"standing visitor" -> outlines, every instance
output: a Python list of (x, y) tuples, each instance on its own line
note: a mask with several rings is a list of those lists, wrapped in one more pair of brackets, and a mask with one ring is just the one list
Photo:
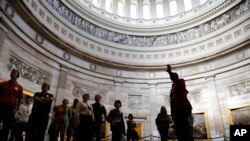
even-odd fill
[(166, 141), (168, 140), (168, 136), (169, 124), (173, 122), (172, 121), (170, 117), (171, 116), (167, 114), (167, 110), (165, 106), (162, 106), (160, 110), (160, 112), (157, 116), (156, 121), (156, 125), (159, 132), (160, 133), (161, 141)]
[(41, 88), (42, 90), (42, 92), (38, 92), (34, 94), (33, 100), (34, 102), (31, 114), (29, 118), (28, 125), (28, 129), (25, 140), (28, 141), (44, 141), (45, 134), (48, 124), (49, 118), (49, 114), (51, 110), (51, 106), (54, 98), (52, 94), (48, 93), (49, 88), (50, 88), (49, 84), (45, 83), (43, 83)]
[(21, 133), (25, 132), (26, 134), (27, 130), (27, 126), (29, 117), (30, 116), (33, 104), (32, 103), (32, 97), (28, 96), (25, 97), (25, 102), (21, 104), (19, 108), (16, 113), (15, 118), (15, 127), (14, 125), (15, 131), (15, 141), (23, 141), (23, 134)]
[(65, 136), (69, 123), (69, 121), (72, 115), (71, 109), (68, 106), (69, 100), (65, 98), (64, 100), (63, 98), (62, 104), (55, 107), (54, 110), (54, 120), (51, 122), (50, 127), (48, 132), (50, 137), (50, 141), (57, 141), (60, 133), (60, 141), (64, 141)]
[(77, 112), (77, 120), (78, 126), (76, 138), (76, 141), (92, 141), (93, 139), (93, 131), (94, 119), (94, 115), (92, 106), (88, 101), (90, 97), (90, 94), (87, 93), (83, 95), (83, 101), (78, 103), (77, 106), (76, 110)]
[(23, 89), (21, 85), (17, 82), (18, 77), (19, 79), (20, 74), (18, 70), (13, 69), (11, 72), (10, 76), (11, 80), (0, 83), (0, 124), (2, 121), (2, 129), (0, 132), (0, 141), (6, 141), (8, 140), (9, 132), (13, 125), (14, 117), (16, 111), (19, 107), (21, 103), (22, 98), (24, 97), (23, 93)]
[(125, 134), (125, 127), (124, 123), (123, 114), (120, 110), (120, 108), (122, 105), (120, 100), (116, 100), (114, 103), (114, 105), (115, 109), (112, 109), (107, 117), (107, 121), (112, 125), (110, 125), (112, 133), (112, 141), (120, 141), (122, 137), (122, 134)]
[(136, 128), (136, 124), (133, 120), (134, 118), (132, 114), (129, 114), (128, 117), (128, 119), (126, 123), (127, 123), (127, 141), (130, 141), (130, 139), (133, 141), (137, 141), (139, 138), (138, 134), (135, 129)]
[(174, 124), (178, 141), (194, 141), (192, 130), (192, 123), (189, 122), (192, 116), (192, 107), (190, 103), (187, 98), (188, 91), (187, 91), (184, 79), (179, 79), (178, 74), (171, 71), (171, 66), (169, 65), (167, 65), (167, 67), (165, 71), (169, 73), (170, 78), (172, 81), (173, 82), (172, 87), (170, 94), (170, 98), (171, 114)]
[(103, 104), (100, 103), (101, 97), (100, 95), (96, 95), (95, 98), (95, 102), (96, 103), (92, 104), (94, 115), (95, 120), (94, 125), (94, 131), (96, 139), (96, 141), (100, 141), (101, 140), (101, 136), (103, 132), (103, 130), (101, 129), (103, 129), (106, 118), (106, 110)]
[(66, 135), (67, 137), (66, 141), (70, 141), (73, 136), (74, 139), (76, 129), (77, 127), (76, 112), (76, 107), (79, 101), (80, 100), (76, 98), (75, 100), (74, 98), (73, 104), (71, 108), (72, 115), (69, 121), (69, 124)]

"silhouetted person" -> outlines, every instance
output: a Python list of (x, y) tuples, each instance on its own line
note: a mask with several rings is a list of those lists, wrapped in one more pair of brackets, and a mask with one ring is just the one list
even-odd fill
[(52, 94), (48, 93), (49, 87), (50, 87), (49, 84), (45, 83), (43, 83), (41, 88), (42, 90), (42, 92), (38, 92), (34, 94), (33, 101), (34, 101), (32, 110), (31, 114), (29, 118), (28, 125), (28, 132), (27, 130), (25, 141), (44, 141), (45, 134), (48, 124), (49, 118), (49, 114), (51, 110), (51, 106), (54, 98)]
[(138, 134), (135, 129), (136, 128), (136, 124), (135, 121), (133, 121), (134, 118), (132, 114), (129, 114), (128, 117), (128, 119), (126, 123), (127, 123), (127, 141), (133, 140), (131, 141), (137, 141), (139, 138)]
[(71, 108), (72, 114), (71, 118), (69, 122), (69, 124), (66, 135), (67, 137), (66, 141), (70, 141), (72, 137), (74, 138), (77, 126), (76, 111), (76, 107), (79, 101), (80, 100), (76, 98), (75, 100), (74, 98), (73, 104)]
[(94, 125), (94, 131), (96, 139), (96, 141), (100, 141), (101, 140), (101, 136), (103, 132), (102, 130), (103, 128), (104, 123), (106, 120), (106, 109), (103, 104), (100, 103), (101, 97), (100, 95), (96, 95), (95, 97), (95, 101), (97, 101), (93, 104), (92, 104), (94, 115), (95, 120)]
[(171, 116), (167, 114), (167, 108), (166, 110), (165, 106), (162, 106), (160, 110), (160, 113), (158, 114), (155, 123), (156, 121), (156, 125), (161, 137), (161, 141), (166, 141), (168, 140), (168, 136), (169, 124), (173, 122), (172, 121), (170, 117)]
[(112, 141), (120, 141), (122, 137), (122, 134), (125, 134), (125, 127), (124, 123), (123, 114), (120, 110), (120, 108), (122, 105), (120, 100), (116, 100), (114, 103), (114, 105), (115, 109), (112, 109), (107, 117), (107, 120), (110, 124), (111, 129), (112, 133)]
[(171, 113), (172, 119), (173, 119), (177, 137), (179, 141), (193, 141), (192, 126), (191, 124), (190, 126), (189, 118), (192, 117), (192, 107), (190, 103), (187, 98), (187, 96), (188, 92), (185, 85), (185, 80), (183, 79), (179, 79), (178, 74), (171, 71), (171, 66), (169, 65), (167, 65), (167, 69), (165, 70), (169, 73), (171, 81), (173, 82), (172, 87), (170, 94), (170, 99)]
[(18, 70), (13, 69), (11, 72), (10, 76), (11, 80), (0, 83), (0, 123), (3, 122), (3, 127), (1, 131), (0, 132), (0, 141), (6, 141), (8, 140), (9, 132), (13, 125), (15, 112), (16, 112), (19, 107), (21, 103), (22, 98), (24, 97), (23, 93), (23, 89), (21, 85), (17, 82), (18, 77), (19, 79), (20, 74)]

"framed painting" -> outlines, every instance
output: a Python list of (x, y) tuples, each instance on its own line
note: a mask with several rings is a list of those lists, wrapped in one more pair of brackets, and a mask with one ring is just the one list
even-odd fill
[(250, 104), (245, 104), (247, 105), (240, 105), (233, 107), (229, 107), (228, 109), (230, 124), (233, 125), (250, 125)]
[[(194, 113), (193, 114), (193, 137), (196, 139), (208, 139), (210, 136), (210, 132), (209, 132), (210, 130), (208, 124), (208, 120), (207, 113), (205, 112), (196, 112)], [(169, 129), (169, 139), (177, 139), (177, 137), (175, 133), (175, 131), (171, 126)]]
[(201, 112), (197, 113), (193, 113), (194, 122), (193, 125), (193, 134), (194, 138), (205, 139), (209, 138), (210, 137), (210, 133), (209, 130), (210, 132), (208, 125), (208, 120), (207, 113), (205, 112)]

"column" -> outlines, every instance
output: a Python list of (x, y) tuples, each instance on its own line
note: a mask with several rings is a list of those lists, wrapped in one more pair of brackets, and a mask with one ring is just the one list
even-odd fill
[(194, 8), (199, 6), (199, 0), (191, 0), (192, 2), (192, 7)]
[(69, 68), (68, 68), (65, 66), (61, 65), (59, 77), (58, 81), (57, 92), (55, 96), (55, 105), (57, 105), (61, 104), (64, 97), (65, 97), (66, 89), (67, 79)]
[[(4, 44), (5, 40), (9, 37), (7, 37), (9, 32), (10, 33), (12, 29), (11, 28), (4, 20), (3, 18), (0, 18), (0, 57), (1, 55), (0, 60), (0, 76), (2, 79), (3, 80), (2, 76), (6, 76), (5, 74), (6, 72), (4, 71), (7, 71), (6, 64), (8, 64), (10, 55), (10, 52), (9, 47)], [(9, 74), (8, 75), (9, 77)]]
[(105, 6), (106, 0), (101, 0), (100, 3), (100, 7), (104, 7), (105, 10)]
[(219, 101), (218, 94), (216, 89), (215, 80), (215, 76), (210, 76), (205, 78), (207, 82), (207, 86), (206, 93), (210, 96), (211, 106), (211, 111), (213, 111), (213, 119), (215, 127), (215, 131), (217, 135), (218, 133), (220, 136), (225, 135), (225, 131), (222, 117), (221, 109)]
[(156, 5), (155, 0), (150, 0), (150, 12), (151, 16), (150, 14), (151, 18), (151, 19), (156, 18)]
[(181, 13), (185, 11), (184, 2), (183, 0), (176, 0), (177, 4), (177, 7), (178, 13)]
[(113, 0), (113, 8), (112, 6), (113, 12), (114, 14), (118, 14), (118, 0)]
[(156, 84), (154, 83), (148, 83), (150, 95), (150, 132), (151, 132), (150, 134), (152, 135), (154, 131), (154, 127), (156, 127), (155, 122), (155, 120), (157, 116), (156, 101), (157, 100), (156, 97)]
[(130, 14), (130, 0), (125, 0), (125, 17), (131, 17)]
[(115, 81), (115, 99), (117, 100), (121, 100), (122, 102), (122, 83), (124, 82), (120, 81)]
[(0, 36), (1, 34), (0, 39), (0, 53), (3, 47), (4, 41), (5, 40), (8, 33), (8, 32), (12, 30), (11, 28), (1, 16), (0, 19)]
[(164, 13), (165, 18), (166, 17), (170, 16), (170, 11), (169, 0), (163, 0), (163, 5), (164, 9), (163, 7)]
[(141, 0), (137, 0), (139, 1), (138, 4), (138, 11), (137, 9), (138, 13), (138, 19), (143, 19), (143, 5)]

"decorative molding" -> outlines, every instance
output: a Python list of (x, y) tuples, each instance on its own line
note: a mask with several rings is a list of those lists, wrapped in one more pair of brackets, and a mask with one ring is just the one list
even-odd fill
[(82, 94), (89, 93), (90, 95), (90, 100), (94, 100), (95, 95), (100, 95), (101, 97), (101, 101), (104, 102), (106, 101), (106, 93), (107, 93), (106, 91), (98, 90), (94, 88), (91, 88), (83, 86), (78, 86), (74, 85), (72, 95), (75, 97), (81, 97), (84, 95)]
[(243, 95), (250, 94), (250, 81), (246, 81), (244, 82), (240, 82), (242, 83), (235, 84), (228, 86), (227, 85), (228, 92), (229, 90), (228, 97), (233, 97)]
[(141, 95), (128, 95), (128, 107), (129, 109), (138, 110), (143, 109), (143, 96)]
[(189, 101), (190, 101), (191, 105), (194, 105), (200, 102), (201, 98), (200, 100), (201, 95), (200, 92), (191, 92), (190, 94), (189, 92), (187, 96)]
[[(235, 20), (249, 12), (250, 6), (247, 0), (244, 4), (242, 2), (233, 8), (217, 17), (207, 22), (195, 27), (191, 28), (178, 32), (171, 33), (163, 35), (145, 36), (141, 36), (125, 34), (120, 33), (105, 29), (95, 24), (90, 22), (78, 15), (62, 3), (61, 1), (57, 0), (52, 1), (50, 0), (46, 0), (49, 5), (63, 18), (70, 23), (86, 33), (99, 39), (100, 39), (115, 43), (129, 46), (144, 47), (153, 47), (171, 45), (182, 43), (196, 39), (204, 36), (214, 32), (222, 28), (231, 23)], [(62, 34), (66, 34), (66, 31), (62, 30)], [(238, 31), (235, 35), (238, 35)]]
[(63, 57), (64, 60), (69, 61), (70, 61), (71, 57), (70, 53), (66, 52), (64, 52)]
[(9, 17), (12, 18), (14, 17), (15, 11), (12, 6), (8, 3), (5, 5), (5, 9), (4, 9)]
[(44, 39), (41, 35), (37, 34), (36, 35), (35, 39), (39, 44), (43, 44)]
[(2, 48), (2, 47), (4, 43), (4, 41), (6, 37), (6, 32), (4, 32), (4, 31), (0, 29), (0, 36), (1, 34), (0, 39), (0, 52)]
[(50, 84), (52, 76), (52, 74), (46, 73), (40, 69), (38, 68), (36, 68), (23, 61), (22, 60), (17, 58), (13, 56), (12, 55), (9, 59), (9, 63), (7, 65), (8, 70), (11, 71), (12, 69), (16, 69), (19, 70), (20, 74), (21, 77), (26, 79), (32, 82), (40, 85), (44, 83), (46, 83)]

